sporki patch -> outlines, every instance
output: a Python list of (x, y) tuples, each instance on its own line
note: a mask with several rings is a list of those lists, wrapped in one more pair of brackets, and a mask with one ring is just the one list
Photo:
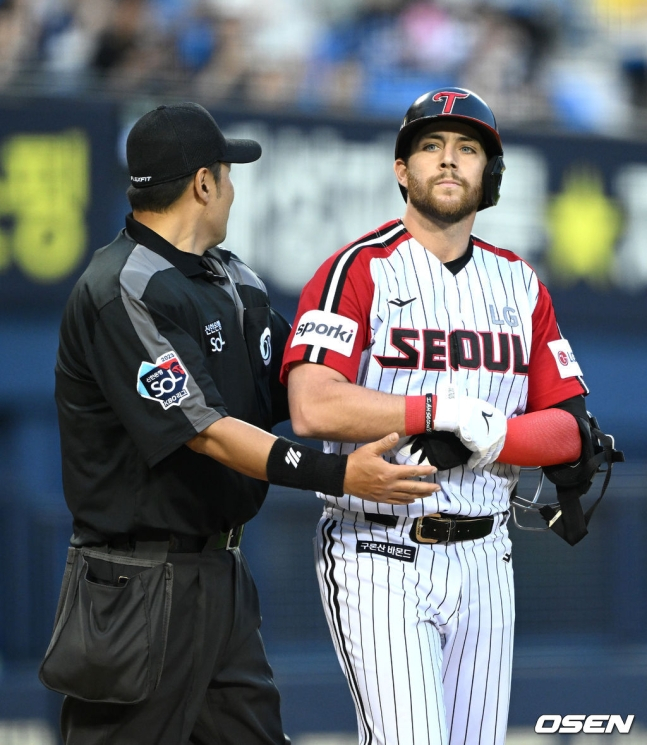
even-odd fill
[(357, 553), (368, 553), (380, 555), (412, 563), (415, 559), (417, 548), (410, 546), (406, 546), (399, 544), (393, 544), (382, 542), (357, 541), (356, 549)]
[(352, 354), (354, 341), (358, 328), (358, 323), (352, 319), (335, 313), (316, 310), (310, 310), (303, 314), (299, 320), (292, 342), (291, 347), (304, 344), (331, 350), (348, 357)]
[(169, 351), (158, 357), (154, 364), (143, 361), (140, 365), (138, 373), (137, 392), (143, 397), (159, 402), (165, 410), (172, 406), (179, 406), (182, 400), (190, 396), (187, 386), (188, 376), (180, 359), (174, 351)]

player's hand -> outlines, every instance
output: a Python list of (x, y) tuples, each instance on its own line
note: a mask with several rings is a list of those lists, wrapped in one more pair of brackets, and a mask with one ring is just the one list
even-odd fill
[(397, 433), (392, 433), (378, 441), (364, 445), (348, 456), (344, 486), (344, 491), (370, 501), (394, 504), (408, 504), (419, 498), (430, 495), (440, 489), (439, 485), (417, 479), (433, 475), (438, 470), (432, 466), (397, 465), (389, 463), (382, 458), (383, 454), (392, 449), (399, 439)]
[(440, 388), (437, 392), (436, 407), (433, 425), (435, 430), (454, 432), (473, 453), (466, 464), (472, 469), (483, 467), (495, 461), (503, 447), (507, 430), (507, 419), (503, 413), (486, 401), (468, 396), (460, 395), (456, 386), (451, 384)]

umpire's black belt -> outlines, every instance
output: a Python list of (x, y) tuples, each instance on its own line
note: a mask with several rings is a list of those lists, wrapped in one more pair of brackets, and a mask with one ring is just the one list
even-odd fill
[(137, 543), (156, 542), (168, 542), (168, 553), (199, 553), (205, 550), (232, 549), (240, 547), (244, 525), (240, 525), (228, 531), (206, 536), (196, 536), (157, 530), (146, 530), (112, 539), (108, 545), (115, 549), (124, 549), (135, 548)]
[[(410, 539), (416, 543), (425, 544), (445, 543), (478, 539), (489, 535), (492, 531), (494, 520), (493, 516), (474, 518), (452, 515), (443, 516), (439, 513), (414, 519), (410, 532)], [(364, 513), (367, 520), (391, 527), (396, 527), (398, 522), (398, 516), (368, 513)]]

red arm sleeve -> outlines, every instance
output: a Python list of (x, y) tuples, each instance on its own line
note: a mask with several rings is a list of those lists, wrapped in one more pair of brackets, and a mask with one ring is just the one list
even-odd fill
[(581, 451), (581, 439), (577, 422), (571, 414), (561, 409), (553, 408), (526, 414), (508, 420), (508, 428), (504, 446), (496, 461), (519, 466), (541, 466), (572, 462), (579, 458)]

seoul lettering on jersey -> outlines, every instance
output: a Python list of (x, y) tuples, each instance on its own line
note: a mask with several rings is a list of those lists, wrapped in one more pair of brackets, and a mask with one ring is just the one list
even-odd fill
[[(454, 370), (461, 368), (476, 370), (482, 367), (489, 372), (506, 372), (512, 368), (514, 374), (525, 375), (528, 371), (528, 365), (520, 336), (504, 333), (480, 332), (465, 330), (455, 330), (450, 332), (440, 329), (423, 329), (391, 328), (390, 345), (400, 353), (394, 356), (373, 355), (382, 368), (415, 369), (445, 371), (449, 366)], [(417, 348), (416, 343), (422, 340), (422, 351)]]

